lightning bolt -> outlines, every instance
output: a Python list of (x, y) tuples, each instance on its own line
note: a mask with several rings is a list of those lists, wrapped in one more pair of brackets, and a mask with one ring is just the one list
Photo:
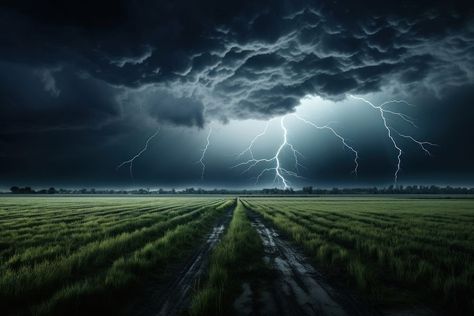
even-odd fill
[[(280, 117), (280, 126), (283, 133), (282, 141), (273, 156), (269, 158), (264, 158), (256, 159), (252, 149), (258, 139), (267, 133), (270, 121), (267, 122), (263, 131), (252, 139), (248, 147), (238, 154), (239, 159), (246, 153), (250, 153), (250, 159), (234, 166), (231, 168), (236, 168), (242, 166), (248, 167), (241, 173), (245, 173), (251, 170), (258, 165), (264, 163), (274, 163), (273, 167), (263, 169), (256, 177), (256, 183), (258, 183), (261, 177), (266, 173), (271, 171), (275, 171), (274, 183), (280, 181), (284, 189), (288, 189), (290, 182), (287, 178), (289, 176), (296, 177), (300, 177), (298, 174), (298, 167), (302, 166), (299, 161), (299, 157), (304, 157), (288, 140), (288, 131), (285, 125), (285, 120), (286, 116)], [(293, 155), (295, 162), (295, 166), (296, 172), (283, 168), (280, 160), (280, 156), (282, 152), (286, 147), (290, 149)]]
[(205, 157), (209, 146), (210, 144), (210, 138), (212, 134), (212, 126), (209, 126), (209, 129), (206, 140), (206, 144), (204, 148), (202, 150), (200, 159), (196, 162), (199, 163), (201, 166), (201, 180), (205, 179), (204, 178), (205, 171), (206, 167), (206, 165), (204, 162)]
[(412, 136), (403, 134), (394, 129), (393, 129), (399, 136), (410, 140), (414, 143), (418, 144), (421, 149), (429, 156), (433, 156), (432, 155), (427, 146), (438, 146), (438, 144), (433, 143), (426, 141), (421, 141), (417, 140), (414, 138)]
[(149, 143), (152, 139), (158, 135), (159, 131), (159, 129), (157, 129), (155, 133), (150, 136), (146, 141), (144, 147), (136, 154), (130, 159), (122, 162), (116, 168), (117, 170), (126, 165), (129, 165), (129, 170), (131, 179), (134, 181), (133, 169), (133, 165), (134, 161), (142, 155), (148, 148)]
[(241, 158), (245, 153), (249, 153), (251, 158), (251, 159), (255, 159), (254, 156), (252, 149), (257, 139), (263, 136), (267, 133), (268, 128), (271, 121), (272, 120), (270, 120), (266, 122), (264, 130), (253, 138), (250, 143), (249, 146), (237, 155), (237, 159)]
[(402, 113), (389, 110), (385, 109), (384, 106), (389, 104), (396, 103), (403, 103), (409, 105), (413, 105), (403, 100), (390, 100), (386, 101), (379, 105), (376, 105), (362, 97), (358, 96), (350, 95), (348, 96), (354, 99), (361, 101), (367, 104), (378, 112), (380, 116), (389, 139), (397, 153), (397, 164), (396, 169), (394, 175), (394, 184), (396, 185), (398, 180), (398, 176), (401, 169), (402, 158), (403, 152), (395, 137), (394, 138), (394, 133), (398, 135), (403, 138), (407, 139), (413, 143), (418, 145), (425, 153), (431, 156), (431, 153), (427, 147), (428, 146), (436, 146), (438, 145), (428, 142), (424, 141), (420, 141), (416, 139), (410, 135), (403, 134), (399, 132), (391, 126), (387, 118), (387, 113), (398, 117), (414, 127), (418, 127), (409, 116)]
[(353, 153), (354, 157), (353, 162), (354, 160), (354, 168), (351, 172), (357, 175), (359, 165), (358, 161), (359, 157), (358, 151), (348, 144), (343, 136), (342, 136), (335, 130), (330, 126), (328, 125), (319, 126), (312, 122), (296, 114), (292, 114), (294, 117), (303, 122), (319, 130), (327, 130), (329, 131), (342, 142), (343, 146), (347, 149)]

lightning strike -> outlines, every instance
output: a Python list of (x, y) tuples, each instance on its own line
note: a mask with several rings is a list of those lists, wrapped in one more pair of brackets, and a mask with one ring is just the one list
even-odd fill
[(428, 150), (426, 146), (438, 146), (437, 144), (426, 141), (420, 141), (409, 135), (406, 135), (401, 133), (394, 129), (393, 129), (399, 136), (410, 140), (414, 143), (418, 144), (419, 146), (428, 156), (432, 156), (431, 152)]
[[(290, 186), (290, 182), (287, 178), (288, 176), (295, 177), (300, 177), (298, 174), (298, 167), (302, 167), (299, 161), (299, 157), (304, 157), (288, 140), (288, 131), (285, 125), (285, 121), (286, 115), (280, 118), (280, 126), (283, 133), (282, 141), (273, 156), (269, 158), (264, 158), (256, 159), (253, 153), (253, 147), (258, 139), (267, 133), (270, 121), (267, 122), (263, 131), (255, 137), (253, 138), (248, 147), (238, 154), (238, 157), (242, 157), (245, 153), (249, 153), (250, 157), (247, 161), (237, 164), (231, 168), (236, 168), (242, 166), (248, 167), (241, 173), (245, 173), (251, 170), (258, 165), (264, 163), (274, 163), (274, 167), (265, 168), (256, 176), (256, 183), (258, 183), (261, 177), (266, 173), (271, 171), (275, 171), (274, 183), (280, 181), (284, 189), (288, 189)], [(295, 166), (296, 172), (283, 168), (280, 160), (280, 156), (282, 152), (286, 147), (290, 149), (293, 155), (295, 162)]]
[(138, 153), (134, 155), (131, 159), (124, 161), (117, 166), (117, 170), (126, 165), (129, 165), (129, 171), (131, 179), (134, 181), (133, 169), (133, 165), (134, 161), (142, 155), (148, 148), (149, 143), (152, 139), (158, 135), (159, 131), (159, 129), (158, 128), (154, 134), (153, 134), (146, 140), (145, 145)]
[(210, 144), (210, 138), (212, 134), (212, 126), (210, 126), (209, 129), (206, 140), (206, 144), (204, 148), (202, 150), (200, 159), (196, 162), (199, 163), (201, 166), (201, 180), (205, 179), (204, 178), (205, 171), (206, 167), (206, 165), (204, 162), (205, 157), (209, 146)]
[[(359, 165), (358, 161), (359, 157), (358, 151), (348, 144), (345, 138), (336, 131), (335, 129), (328, 125), (319, 126), (312, 122), (296, 114), (290, 114), (280, 118), (280, 126), (283, 133), (283, 139), (275, 153), (275, 155), (269, 158), (262, 158), (258, 159), (254, 157), (253, 149), (257, 140), (268, 132), (268, 128), (271, 121), (267, 122), (263, 131), (254, 137), (249, 144), (250, 145), (237, 155), (238, 159), (248, 153), (251, 158), (232, 167), (233, 168), (244, 166), (246, 167), (242, 173), (246, 173), (261, 164), (274, 162), (274, 167), (266, 168), (259, 173), (256, 178), (256, 183), (258, 183), (261, 177), (266, 173), (271, 171), (275, 172), (274, 183), (279, 180), (285, 189), (289, 188), (290, 181), (287, 178), (288, 176), (293, 177), (302, 178), (299, 174), (299, 168), (304, 167), (300, 162), (300, 157), (304, 158), (303, 154), (296, 149), (293, 144), (288, 141), (288, 131), (285, 125), (285, 119), (291, 115), (300, 121), (313, 127), (319, 130), (327, 130), (340, 140), (344, 147), (353, 153), (354, 157), (354, 168), (352, 172), (357, 174)], [(280, 157), (281, 153), (285, 148), (289, 149), (293, 155), (295, 172), (282, 167)]]
[(413, 105), (405, 101), (399, 100), (391, 100), (384, 102), (380, 105), (376, 105), (362, 97), (351, 95), (348, 96), (354, 99), (361, 101), (367, 104), (378, 112), (380, 116), (389, 139), (397, 153), (397, 166), (394, 175), (394, 184), (396, 185), (398, 180), (398, 176), (401, 169), (402, 158), (403, 152), (401, 148), (393, 134), (397, 134), (401, 137), (407, 139), (416, 144), (427, 154), (431, 156), (431, 152), (428, 150), (427, 146), (436, 146), (438, 145), (429, 142), (416, 140), (413, 136), (400, 133), (389, 124), (386, 114), (390, 114), (396, 116), (400, 118), (414, 127), (417, 127), (413, 121), (410, 117), (402, 113), (389, 110), (385, 109), (384, 106), (393, 103), (403, 103), (409, 105)]
[(254, 159), (254, 155), (252, 149), (257, 139), (263, 136), (267, 133), (268, 128), (271, 121), (270, 119), (266, 124), (264, 130), (253, 138), (250, 143), (249, 146), (237, 155), (237, 159), (241, 158), (245, 153), (249, 153), (251, 158)]
[(319, 130), (327, 130), (329, 131), (336, 137), (341, 141), (344, 147), (345, 148), (352, 152), (354, 156), (354, 168), (351, 172), (357, 175), (359, 165), (358, 161), (359, 157), (359, 155), (358, 151), (351, 146), (346, 142), (346, 139), (330, 126), (328, 125), (319, 126), (312, 122), (296, 114), (292, 114), (294, 117), (303, 122)]

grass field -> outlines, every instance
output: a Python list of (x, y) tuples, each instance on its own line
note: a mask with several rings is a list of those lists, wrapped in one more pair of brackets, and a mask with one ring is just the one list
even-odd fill
[(219, 207), (227, 200), (210, 198), (182, 198), (178, 199), (158, 198), (4, 198), (0, 200), (0, 310), (7, 313), (63, 314), (67, 310), (80, 314), (90, 310), (98, 311), (102, 305), (113, 306), (117, 306), (117, 296), (124, 296), (146, 273), (162, 271), (169, 263), (178, 260), (182, 252), (191, 247), (198, 237), (206, 233), (211, 222), (219, 213)]
[[(338, 287), (345, 288), (382, 310), (421, 304), (449, 313), (468, 314), (474, 310), (474, 199), (420, 199), (356, 197), (319, 198), (243, 197), (236, 205), (232, 220), (222, 239), (210, 255), (208, 274), (194, 290), (188, 312), (193, 315), (232, 314), (232, 303), (240, 293), (242, 283), (267, 275), (261, 240), (248, 218), (257, 214), (302, 249), (315, 266)], [(203, 240), (227, 208), (235, 206), (235, 197), (0, 197), (0, 315), (74, 315), (121, 313), (134, 293), (140, 290), (149, 276), (170, 278), (169, 268), (182, 263)]]
[(474, 200), (430, 199), (356, 198), (287, 199), (283, 198), (250, 198), (245, 200), (247, 207), (261, 214), (298, 244), (302, 246), (318, 267), (324, 267), (325, 273), (353, 286), (368, 297), (371, 301), (386, 306), (405, 306), (411, 303), (426, 302), (448, 311), (462, 314), (474, 311)]

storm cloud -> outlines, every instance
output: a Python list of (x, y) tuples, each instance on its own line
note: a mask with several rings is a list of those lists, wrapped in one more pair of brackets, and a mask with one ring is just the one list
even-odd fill
[(391, 88), (405, 95), (434, 94), (440, 101), (453, 90), (470, 86), (474, 79), (474, 9), (468, 1), (284, 1), (183, 1), (38, 1), (6, 0), (0, 6), (0, 132), (3, 144), (23, 133), (65, 130), (107, 130), (107, 135), (120, 135), (126, 129), (144, 122), (148, 125), (163, 124), (201, 128), (213, 120), (224, 122), (237, 119), (264, 119), (292, 112), (304, 96), (313, 95), (335, 101), (345, 99), (348, 94), (367, 94)]
[[(443, 93), (448, 87), (472, 83), (474, 64), (474, 27), (473, 12), (468, 2), (398, 1), (385, 2), (375, 1), (327, 1), (315, 2), (295, 1), (226, 2), (153, 1), (123, 2), (70, 1), (64, 4), (53, 1), (6, 1), (1, 10), (1, 42), (0, 59), (14, 65), (10, 71), (2, 71), (3, 80), (18, 75), (24, 67), (32, 70), (26, 81), (37, 75), (50, 99), (67, 99), (70, 92), (59, 89), (66, 73), (69, 77), (82, 76), (82, 82), (93, 81), (100, 82), (109, 98), (102, 98), (103, 107), (108, 107), (131, 89), (139, 88), (150, 96), (139, 101), (156, 108), (153, 113), (176, 124), (201, 125), (203, 120), (241, 118), (274, 116), (292, 111), (304, 95), (316, 95), (335, 100), (344, 98), (347, 93), (360, 94), (377, 91), (387, 85), (395, 83), (405, 90), (419, 89), (421, 84), (437, 93)], [(154, 102), (164, 93), (175, 96), (176, 101)], [(95, 108), (96, 103), (82, 102), (82, 107)], [(183, 100), (188, 100), (191, 110), (185, 109)], [(169, 113), (175, 103), (177, 114)]]

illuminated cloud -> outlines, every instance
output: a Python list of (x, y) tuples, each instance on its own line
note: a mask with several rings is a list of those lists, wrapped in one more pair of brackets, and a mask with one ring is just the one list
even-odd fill
[[(8, 62), (22, 64), (28, 67), (54, 67), (69, 65), (69, 71), (80, 72), (115, 87), (156, 91), (169, 90), (168, 94), (179, 95), (177, 103), (185, 99), (192, 99), (206, 107), (206, 120), (263, 117), (270, 117), (291, 112), (304, 95), (316, 95), (335, 100), (345, 98), (346, 94), (365, 94), (395, 84), (408, 91), (419, 89), (423, 86), (438, 94), (453, 86), (461, 86), (472, 82), (474, 65), (474, 23), (469, 4), (462, 2), (405, 2), (393, 1), (388, 4), (370, 1), (361, 6), (359, 1), (322, 2), (316, 6), (311, 2), (300, 1), (290, 4), (285, 1), (258, 2), (253, 4), (201, 2), (175, 1), (172, 6), (166, 2), (146, 1), (137, 5), (132, 2), (119, 4), (73, 2), (53, 8), (36, 4), (15, 4), (1, 10), (3, 28), (16, 31), (3, 32), (0, 58)], [(45, 87), (55, 98), (60, 94), (51, 71), (43, 70), (42, 80)], [(173, 123), (188, 125), (196, 116), (195, 111), (189, 111), (190, 120), (178, 119)], [(183, 109), (177, 105), (178, 117), (183, 115)], [(30, 39), (18, 42), (17, 38)]]
[[(69, 1), (52, 6), (38, 1), (8, 1), (0, 6), (0, 130), (0, 144), (6, 144), (1, 153), (10, 152), (26, 154), (25, 148), (31, 148), (31, 133), (60, 133), (53, 138), (46, 135), (43, 145), (46, 151), (56, 150), (61, 139), (67, 145), (72, 132), (84, 147), (118, 143), (118, 139), (146, 130), (146, 135), (158, 125), (205, 128), (212, 121), (226, 122), (244, 119), (267, 119), (291, 113), (306, 95), (314, 95), (332, 101), (347, 100), (348, 95), (366, 95), (387, 91), (417, 100), (416, 104), (441, 104), (440, 117), (455, 117), (461, 110), (466, 118), (472, 117), (474, 110), (463, 105), (470, 103), (474, 76), (474, 32), (473, 5), (466, 1), (352, 1), (183, 1), (148, 1)], [(120, 142), (128, 153), (138, 150), (128, 142)], [(426, 125), (433, 125), (432, 111), (426, 110)], [(455, 129), (438, 122), (439, 127)], [(4, 165), (9, 165), (10, 158), (4, 158)], [(463, 138), (452, 143), (464, 144)]]

